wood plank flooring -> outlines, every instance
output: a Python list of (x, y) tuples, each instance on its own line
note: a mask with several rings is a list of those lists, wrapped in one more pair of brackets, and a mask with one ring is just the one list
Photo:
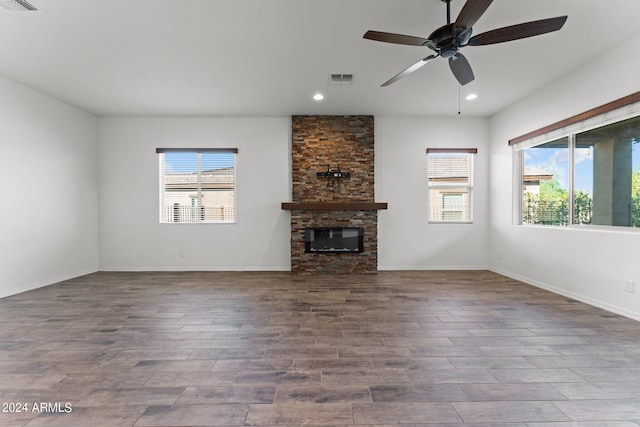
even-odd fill
[(640, 323), (488, 272), (381, 272), (377, 275), (297, 277), (288, 273), (97, 273), (0, 300), (0, 426), (301, 426), (390, 426), (621, 427), (640, 425)]

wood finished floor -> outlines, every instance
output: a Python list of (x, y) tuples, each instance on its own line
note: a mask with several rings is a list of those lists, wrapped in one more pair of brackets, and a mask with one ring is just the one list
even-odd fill
[[(309, 277), (278, 273), (98, 273), (0, 300), (0, 426), (298, 426), (308, 424), (330, 426), (394, 425), (540, 427), (619, 427), (640, 425), (640, 323), (630, 320), (489, 272), (382, 272), (376, 275)], [(15, 403), (28, 404), (26, 412), (15, 412)], [(65, 414), (65, 402), (71, 405), (71, 412)], [(40, 402), (50, 405), (42, 412)]]

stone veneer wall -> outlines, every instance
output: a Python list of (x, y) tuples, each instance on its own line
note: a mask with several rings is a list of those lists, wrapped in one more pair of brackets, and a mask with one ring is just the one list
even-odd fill
[[(292, 116), (292, 202), (374, 202), (374, 116)], [(335, 273), (339, 274), (356, 273), (373, 273), (377, 271), (377, 211), (329, 210), (325, 211), (293, 210), (291, 214), (291, 269), (293, 273)], [(332, 227), (364, 227), (364, 251), (360, 253), (304, 253), (304, 231), (306, 227)], [(333, 187), (327, 187), (327, 179), (317, 178), (317, 173), (339, 166), (342, 172), (350, 172), (351, 178), (341, 180), (340, 185), (334, 181)]]

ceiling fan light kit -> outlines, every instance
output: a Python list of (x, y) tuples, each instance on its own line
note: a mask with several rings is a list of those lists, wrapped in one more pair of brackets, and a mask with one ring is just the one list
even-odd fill
[(440, 0), (447, 4), (447, 24), (433, 31), (427, 38), (369, 30), (365, 33), (364, 39), (396, 44), (416, 46), (425, 46), (434, 51), (435, 55), (428, 56), (411, 65), (381, 85), (387, 86), (419, 69), (431, 60), (440, 57), (447, 59), (451, 70), (460, 85), (466, 85), (475, 79), (472, 69), (468, 61), (459, 50), (467, 46), (481, 46), (511, 41), (539, 35), (560, 30), (567, 20), (567, 16), (563, 16), (524, 23), (491, 30), (472, 37), (473, 26), (487, 10), (494, 0), (467, 0), (455, 21), (451, 22), (450, 6), (451, 0)]

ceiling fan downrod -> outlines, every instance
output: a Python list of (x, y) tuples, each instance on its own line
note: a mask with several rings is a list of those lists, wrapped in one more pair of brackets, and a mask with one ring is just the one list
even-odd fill
[(441, 1), (446, 3), (447, 7), (446, 13), (447, 15), (447, 24), (450, 24), (451, 22), (451, 9), (450, 4), (451, 0), (441, 0)]

